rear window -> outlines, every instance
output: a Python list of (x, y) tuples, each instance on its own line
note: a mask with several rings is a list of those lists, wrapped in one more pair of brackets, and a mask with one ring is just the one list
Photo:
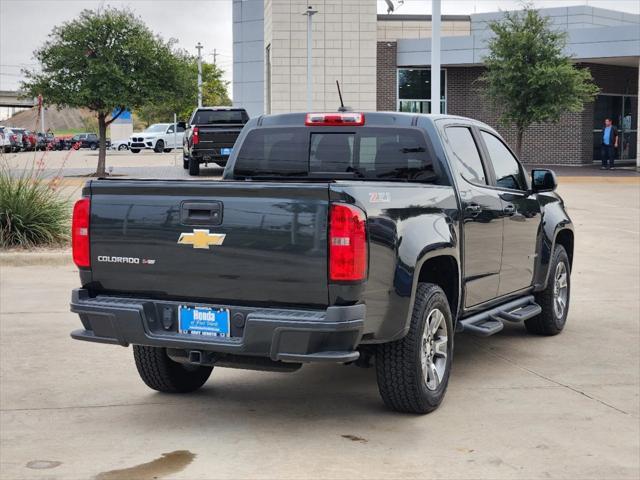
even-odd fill
[(191, 123), (195, 125), (220, 124), (245, 124), (248, 120), (248, 116), (245, 111), (237, 110), (223, 110), (219, 111), (201, 110), (196, 112)]
[(352, 131), (332, 131), (304, 128), (261, 128), (249, 132), (242, 145), (235, 163), (234, 173), (235, 177), (264, 177), (275, 176), (325, 178), (356, 178), (374, 180), (433, 181), (437, 179), (434, 169), (433, 157), (422, 132), (417, 129), (399, 128), (360, 127)]

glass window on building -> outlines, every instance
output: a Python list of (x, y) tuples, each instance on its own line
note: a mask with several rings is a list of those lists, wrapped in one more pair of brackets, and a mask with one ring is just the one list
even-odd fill
[[(417, 113), (431, 113), (431, 70), (427, 68), (398, 68), (398, 111)], [(441, 113), (446, 113), (446, 71), (441, 69), (440, 88)]]

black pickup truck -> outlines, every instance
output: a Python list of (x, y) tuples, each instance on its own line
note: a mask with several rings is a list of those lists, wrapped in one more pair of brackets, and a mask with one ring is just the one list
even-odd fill
[(220, 166), (224, 166), (231, 154), (234, 145), (242, 129), (249, 119), (247, 112), (243, 108), (223, 107), (201, 107), (194, 110), (187, 125), (183, 139), (183, 167), (189, 170), (189, 175), (198, 176), (200, 171), (200, 164), (215, 163)]
[(138, 373), (150, 388), (164, 392), (189, 392), (204, 385), (214, 366), (289, 371), (311, 362), (375, 364), (380, 394), (390, 409), (424, 414), (438, 407), (445, 393), (451, 368), (455, 332), (466, 331), (485, 336), (500, 332), (505, 322), (522, 322), (530, 333), (555, 336), (564, 328), (568, 313), (574, 233), (551, 170), (533, 170), (529, 181), (521, 164), (497, 133), (487, 125), (465, 118), (394, 113), (298, 114), (264, 116), (250, 120), (239, 138), (220, 181), (100, 179), (88, 182), (74, 209), (72, 232), (73, 256), (80, 273), (81, 287), (72, 292), (71, 310), (79, 314), (83, 328), (71, 333), (75, 339), (127, 346), (132, 344)]

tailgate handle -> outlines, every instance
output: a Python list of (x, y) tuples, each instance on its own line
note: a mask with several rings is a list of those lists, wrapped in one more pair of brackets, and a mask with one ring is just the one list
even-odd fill
[(220, 225), (222, 221), (222, 202), (183, 202), (181, 205), (181, 221), (183, 224), (194, 225)]

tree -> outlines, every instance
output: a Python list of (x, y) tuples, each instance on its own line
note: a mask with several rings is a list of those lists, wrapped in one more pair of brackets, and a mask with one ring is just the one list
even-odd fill
[(151, 32), (141, 20), (128, 10), (108, 8), (99, 11), (85, 10), (75, 19), (54, 28), (50, 34), (48, 41), (33, 53), (40, 66), (39, 70), (24, 71), (27, 78), (22, 84), (22, 89), (31, 96), (42, 94), (47, 103), (74, 108), (87, 108), (96, 113), (100, 140), (100, 147), (96, 175), (104, 177), (106, 158), (106, 129), (127, 108), (140, 108), (147, 104), (166, 100), (179, 83), (180, 69), (180, 60), (172, 51), (172, 42), (166, 42)]
[(516, 142), (516, 153), (521, 154), (524, 131), (533, 123), (550, 121), (556, 123), (564, 112), (578, 112), (582, 110), (585, 102), (592, 101), (599, 89), (594, 85), (589, 71), (575, 66), (563, 51), (566, 44), (566, 33), (551, 29), (549, 19), (540, 15), (535, 9), (527, 5), (522, 12), (507, 12), (501, 20), (493, 22), (489, 25), (495, 36), (488, 41), (489, 55), (485, 58), (486, 72), (482, 79), (487, 83), (487, 93), (501, 112), (500, 121), (515, 124), (517, 133)]
[[(147, 126), (154, 123), (171, 121), (175, 112), (179, 120), (187, 121), (197, 103), (197, 58), (185, 52), (178, 52), (180, 70), (179, 81), (179, 86), (172, 92), (172, 96), (165, 101), (146, 105), (137, 111), (140, 118)], [(228, 82), (223, 80), (224, 71), (219, 69), (216, 64), (202, 63), (203, 101), (204, 106), (231, 105), (227, 89)]]

